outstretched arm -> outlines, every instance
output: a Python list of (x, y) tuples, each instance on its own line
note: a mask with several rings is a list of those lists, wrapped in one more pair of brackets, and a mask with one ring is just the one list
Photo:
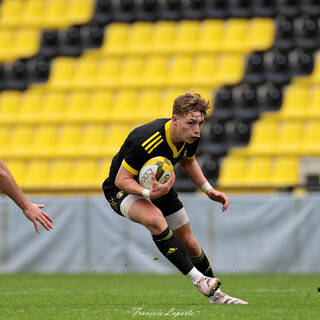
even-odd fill
[(229, 205), (229, 201), (225, 193), (217, 191), (209, 184), (202, 171), (197, 160), (194, 158), (184, 158), (179, 162), (184, 172), (195, 185), (200, 188), (207, 193), (208, 197), (212, 200), (219, 202), (223, 205), (221, 210), (225, 211)]
[(0, 160), (0, 187), (6, 195), (8, 195), (22, 210), (24, 214), (28, 219), (32, 221), (35, 227), (36, 232), (40, 233), (38, 222), (42, 224), (45, 229), (50, 230), (54, 227), (52, 225), (53, 219), (47, 214), (41, 210), (45, 205), (35, 204), (31, 203), (25, 196), (23, 192), (15, 180), (13, 176), (9, 170), (4, 162)]

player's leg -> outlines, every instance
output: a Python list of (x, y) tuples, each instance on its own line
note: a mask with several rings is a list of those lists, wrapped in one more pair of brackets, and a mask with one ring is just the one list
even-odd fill
[(195, 267), (202, 273), (206, 276), (210, 277), (214, 277), (214, 275), (209, 261), (205, 253), (192, 233), (190, 223), (188, 222), (174, 231), (175, 234), (185, 246), (188, 252), (192, 262)]

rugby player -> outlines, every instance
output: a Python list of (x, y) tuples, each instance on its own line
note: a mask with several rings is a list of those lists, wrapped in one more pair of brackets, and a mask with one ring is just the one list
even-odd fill
[(228, 296), (219, 289), (220, 281), (214, 277), (211, 266), (205, 253), (192, 233), (188, 216), (173, 186), (175, 178), (174, 173), (166, 183), (162, 184), (157, 181), (153, 173), (152, 189), (146, 189), (138, 183), (137, 177), (140, 169), (147, 160), (157, 156), (167, 157), (174, 165), (179, 163), (185, 173), (195, 185), (202, 189), (210, 199), (221, 203), (223, 212), (228, 208), (229, 202), (225, 194), (214, 189), (207, 181), (195, 157), (196, 150), (199, 142), (200, 133), (206, 119), (209, 103), (198, 94), (187, 93), (176, 98), (173, 105), (172, 119), (168, 118), (157, 119), (134, 129), (129, 135), (112, 161), (109, 176), (103, 183), (103, 190), (106, 198), (115, 212), (137, 223), (144, 225), (150, 232), (155, 244), (162, 254), (180, 270), (195, 286), (200, 292), (209, 298), (210, 303), (219, 304), (248, 304), (245, 301)]

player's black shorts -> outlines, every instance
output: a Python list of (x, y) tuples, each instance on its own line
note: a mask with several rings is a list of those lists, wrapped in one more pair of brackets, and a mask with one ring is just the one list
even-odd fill
[[(183, 205), (179, 199), (176, 191), (172, 188), (167, 194), (162, 197), (157, 199), (151, 200), (153, 204), (161, 210), (163, 216), (167, 216), (174, 213), (183, 208)], [(114, 187), (103, 188), (104, 193), (107, 200), (114, 211), (120, 215), (123, 216), (120, 209), (121, 202), (123, 201), (128, 194), (118, 188), (114, 186)]]

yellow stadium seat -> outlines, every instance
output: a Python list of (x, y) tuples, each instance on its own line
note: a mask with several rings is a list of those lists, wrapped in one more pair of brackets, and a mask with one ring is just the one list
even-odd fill
[(302, 151), (302, 155), (305, 156), (320, 156), (320, 123), (319, 119), (317, 120), (310, 119), (307, 123), (305, 133), (303, 136)]
[(243, 77), (244, 71), (244, 58), (242, 55), (229, 53), (225, 54), (218, 55), (217, 60), (217, 76), (221, 85), (224, 84), (226, 85), (231, 84), (235, 84), (239, 82)]
[(14, 32), (10, 29), (0, 29), (0, 44), (1, 42), (0, 51), (0, 62), (8, 61), (13, 60), (16, 58), (15, 54), (12, 49), (14, 45)]
[(184, 89), (186, 88), (167, 88), (169, 89), (163, 91), (161, 95), (161, 111), (165, 118), (166, 117), (170, 117), (172, 113), (174, 101), (177, 97), (181, 95), (186, 93), (188, 91)]
[(217, 67), (215, 55), (199, 55), (197, 58), (193, 68), (193, 75), (192, 77), (193, 81), (193, 85), (196, 87), (205, 87), (213, 89), (215, 87), (219, 84), (219, 78), (218, 78), (216, 73)]
[(25, 161), (23, 159), (19, 158), (10, 158), (5, 161), (5, 162), (10, 171), (19, 185), (21, 185), (24, 180), (24, 176), (26, 171), (25, 165)]
[(184, 55), (177, 55), (172, 58), (172, 60), (170, 64), (169, 62), (168, 83), (169, 85), (175, 87), (185, 87), (192, 86), (193, 84), (192, 76), (193, 68), (193, 61), (192, 56)]
[(96, 87), (97, 83), (97, 77), (96, 79), (97, 71), (97, 60), (91, 56), (85, 56), (76, 60), (74, 69), (74, 73), (73, 82), (72, 84), (73, 88), (89, 89), (93, 89)]
[(3, 158), (9, 155), (10, 155), (10, 140), (11, 132), (10, 127), (5, 125), (1, 124), (0, 129), (0, 150), (1, 158)]
[(278, 117), (284, 119), (304, 119), (308, 115), (307, 110), (309, 95), (309, 91), (307, 87), (302, 85), (292, 85), (288, 86), (285, 92), (284, 99), (280, 110), (277, 114)]
[(22, 187), (30, 189), (38, 189), (42, 190), (48, 186), (48, 176), (49, 170), (48, 161), (43, 159), (33, 159), (29, 161), (28, 160), (26, 167), (26, 169), (22, 183)]
[(136, 114), (138, 119), (140, 119), (143, 121), (150, 121), (156, 118), (159, 118), (168, 115), (164, 115), (161, 111), (160, 98), (160, 91), (156, 89), (144, 89), (140, 95), (139, 98), (137, 105), (137, 112)]
[(272, 170), (272, 163), (271, 158), (267, 157), (262, 157), (254, 156), (256, 157), (252, 157), (248, 160), (247, 168), (244, 179), (243, 184), (248, 187), (265, 187), (270, 185), (272, 181), (271, 182)]
[(152, 38), (152, 33), (153, 23), (149, 22), (137, 22), (133, 23), (130, 29), (130, 33), (128, 45), (128, 54), (133, 55), (145, 55), (150, 53), (150, 45)]
[(221, 187), (232, 187), (243, 186), (246, 169), (246, 159), (242, 157), (227, 157), (223, 159), (223, 160), (218, 180), (218, 185)]
[(222, 41), (222, 38), (224, 34), (223, 31), (223, 20), (215, 19), (207, 19), (209, 20), (205, 20), (200, 24), (198, 45), (198, 50), (202, 53), (213, 53), (220, 52), (222, 49), (221, 45)]
[(199, 21), (193, 20), (183, 20), (177, 24), (176, 27), (176, 36), (174, 44), (174, 52), (184, 54), (197, 52), (198, 39), (199, 31)]
[(55, 156), (56, 155), (57, 133), (57, 128), (55, 125), (51, 125), (46, 123), (40, 125), (35, 128), (33, 143), (33, 147), (30, 151), (30, 155), (32, 155), (37, 158), (38, 157), (43, 157), (50, 158)]
[(112, 118), (116, 121), (132, 121), (136, 120), (137, 93), (135, 90), (131, 89), (123, 89), (116, 95), (114, 99), (113, 106), (111, 114)]
[(275, 33), (275, 28), (273, 19), (267, 18), (253, 18), (248, 21), (247, 42), (249, 51), (255, 51), (253, 50), (261, 51), (269, 49), (272, 45), (274, 41)]
[(122, 124), (114, 123), (109, 126), (109, 127), (107, 131), (105, 147), (105, 151), (106, 155), (113, 156), (118, 152), (121, 146), (125, 140), (130, 131), (130, 127), (128, 125)]
[(97, 171), (96, 162), (94, 159), (78, 159), (80, 160), (76, 161), (72, 182), (75, 187), (87, 188), (100, 187), (101, 183), (98, 179), (98, 175)]
[(1, 4), (0, 17), (0, 25), (4, 26), (15, 27), (20, 25), (22, 13), (23, 13), (22, 8), (23, 1), (21, 0), (13, 0), (15, 1), (9, 0), (3, 0)]
[(45, 7), (45, 2), (41, 0), (25, 0), (25, 2), (23, 10), (21, 20), (22, 18), (22, 24), (26, 26), (37, 27), (42, 27)]
[(106, 134), (105, 125), (103, 124), (88, 124), (84, 130), (81, 142), (81, 155), (86, 156), (103, 156), (104, 154), (104, 147), (106, 139)]
[(274, 169), (272, 177), (272, 185), (275, 187), (281, 187), (294, 186), (298, 185), (300, 181), (299, 172), (299, 158), (293, 157), (277, 157), (276, 161), (275, 159)]
[(319, 119), (320, 119), (320, 86), (318, 85), (316, 86), (314, 86), (310, 91), (308, 108), (307, 109), (307, 117), (310, 119), (314, 118)]
[(145, 60), (145, 68), (144, 72), (142, 76), (142, 81), (143, 83), (148, 85), (148, 87), (155, 87), (160, 88), (165, 86), (167, 82), (168, 65), (167, 58), (163, 56), (151, 55)]
[(301, 148), (303, 128), (302, 122), (293, 120), (292, 121), (288, 120), (281, 123), (278, 125), (280, 126), (277, 139), (276, 154), (283, 155), (299, 155), (301, 152)]
[(21, 96), (21, 98), (20, 119), (25, 122), (27, 121), (36, 122), (40, 120), (39, 116), (41, 111), (42, 104), (43, 98), (42, 100), (42, 95), (40, 92), (31, 90), (27, 90)]
[(247, 19), (229, 19), (225, 21), (223, 28), (223, 32), (222, 43), (221, 42), (223, 52), (245, 52), (249, 51), (247, 40)]
[(109, 56), (121, 56), (128, 53), (129, 30), (129, 23), (112, 23), (107, 26), (105, 36), (102, 47), (99, 51), (102, 55)]
[(88, 22), (92, 16), (94, 8), (94, 1), (90, 0), (68, 0), (68, 17), (71, 25), (72, 24), (84, 24)]
[(26, 58), (34, 56), (38, 52), (40, 45), (40, 34), (39, 30), (30, 28), (20, 28), (20, 29), (16, 31), (14, 46), (12, 49), (16, 57)]
[(21, 93), (18, 91), (2, 91), (0, 95), (0, 121), (3, 122), (15, 122), (20, 111), (20, 99)]
[(57, 159), (53, 161), (53, 162), (48, 175), (48, 186), (52, 188), (65, 189), (69, 188), (73, 185), (72, 183), (74, 168), (72, 160), (64, 159)]
[(73, 124), (65, 124), (61, 129), (59, 133), (58, 131), (57, 138), (57, 155), (60, 156), (67, 156), (76, 157), (78, 154), (80, 150), (81, 134), (81, 129), (79, 125)]
[(32, 147), (33, 141), (33, 130), (32, 126), (26, 125), (18, 125), (13, 128), (12, 129), (10, 136), (10, 145), (9, 149), (10, 155), (15, 156), (28, 156)]
[(51, 89), (60, 89), (62, 90), (71, 89), (72, 87), (75, 63), (75, 58), (71, 57), (59, 57), (55, 59), (54, 59), (51, 67), (51, 71), (49, 79), (47, 83), (47, 86)]
[(72, 24), (72, 20), (71, 22), (68, 13), (68, 6), (66, 1), (62, 0), (47, 0), (45, 3), (45, 9), (43, 19), (43, 28), (66, 28), (67, 26)]
[(119, 87), (121, 70), (121, 66), (120, 61), (118, 58), (108, 57), (109, 58), (104, 58), (98, 66), (97, 77), (97, 81), (98, 87), (108, 89), (113, 89)]
[(276, 153), (276, 144), (278, 137), (278, 124), (276, 119), (262, 119), (255, 122), (249, 144), (247, 148), (247, 153), (253, 155), (272, 155)]
[(41, 116), (44, 121), (49, 122), (59, 122), (64, 120), (65, 118), (66, 107), (65, 100), (65, 94), (64, 92), (54, 91), (49, 91), (44, 93), (43, 98), (43, 102), (41, 110)]
[(65, 115), (67, 120), (74, 121), (86, 122), (87, 121), (89, 105), (90, 104), (90, 100), (88, 91), (78, 91), (74, 90), (76, 91), (72, 91), (68, 99), (67, 100), (67, 105)]
[(124, 61), (123, 63), (122, 70), (120, 78), (120, 83), (121, 87), (128, 88), (137, 88), (142, 86), (146, 84), (143, 82), (144, 60), (143, 58), (134, 56), (128, 56)]
[(176, 23), (172, 21), (159, 21), (154, 24), (154, 28), (150, 45), (151, 47), (151, 51), (155, 54), (161, 54), (168, 55), (173, 53), (173, 49), (175, 38)]
[(88, 107), (88, 120), (93, 121), (112, 121), (113, 119), (111, 113), (112, 107), (113, 109), (112, 102), (112, 91), (108, 90), (98, 90), (94, 92), (93, 91), (91, 102), (89, 106)]

